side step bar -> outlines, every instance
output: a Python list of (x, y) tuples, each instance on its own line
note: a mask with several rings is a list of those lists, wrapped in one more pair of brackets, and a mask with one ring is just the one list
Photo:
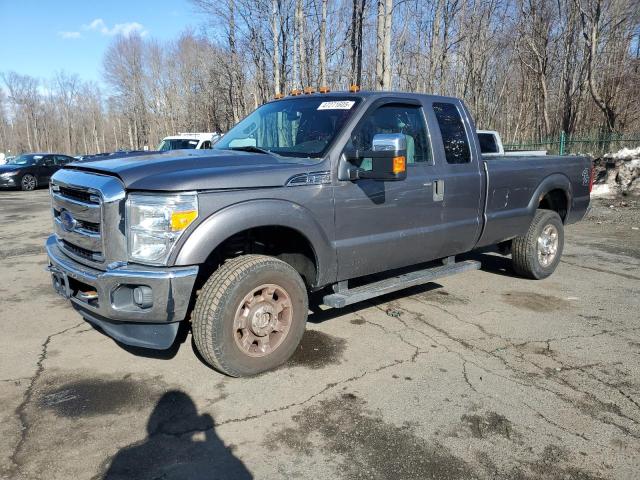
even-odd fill
[[(341, 308), (362, 301), (411, 287), (428, 283), (439, 278), (453, 275), (471, 270), (479, 270), (481, 266), (480, 262), (473, 260), (467, 260), (454, 263), (446, 263), (443, 265), (410, 272), (394, 277), (350, 289), (344, 288), (323, 297), (323, 303), (328, 306), (335, 308)], [(337, 284), (341, 287), (347, 282)]]

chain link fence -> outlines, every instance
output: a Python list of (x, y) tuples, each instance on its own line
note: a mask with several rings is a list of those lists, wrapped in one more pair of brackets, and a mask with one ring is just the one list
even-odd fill
[(588, 136), (569, 136), (562, 132), (557, 137), (549, 139), (519, 143), (510, 143), (504, 144), (505, 151), (540, 150), (546, 150), (551, 154), (557, 154), (562, 155), (575, 153), (589, 154), (595, 157), (599, 157), (610, 152), (615, 152), (623, 148), (634, 148), (640, 146), (640, 133), (630, 134), (599, 134)]

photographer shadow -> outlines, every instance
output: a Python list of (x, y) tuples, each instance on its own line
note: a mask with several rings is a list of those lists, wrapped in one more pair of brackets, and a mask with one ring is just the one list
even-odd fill
[(216, 434), (212, 417), (207, 414), (199, 415), (193, 401), (186, 393), (179, 391), (171, 391), (164, 394), (157, 403), (147, 423), (147, 438), (123, 448), (112, 458), (109, 466), (102, 478), (106, 480), (165, 479), (234, 479), (247, 480), (253, 477), (243, 464), (222, 441)]

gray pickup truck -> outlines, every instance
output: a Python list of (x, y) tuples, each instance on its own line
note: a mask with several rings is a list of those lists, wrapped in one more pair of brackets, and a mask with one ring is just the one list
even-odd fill
[(415, 94), (370, 92), (294, 95), (268, 103), (246, 117), (208, 151), (174, 151), (138, 157), (116, 158), (68, 165), (53, 176), (50, 187), (55, 231), (45, 243), (54, 287), (88, 321), (122, 344), (157, 349), (169, 349), (190, 324), (197, 349), (208, 364), (231, 376), (249, 376), (279, 366), (294, 353), (304, 332), (308, 311), (308, 292), (322, 291), (324, 304), (337, 308), (448, 275), (481, 267), (475, 260), (456, 261), (454, 256), (494, 244), (511, 256), (515, 273), (537, 280), (552, 274), (563, 252), (563, 227), (584, 217), (590, 200), (592, 169), (588, 157), (482, 157), (473, 121), (463, 102), (454, 98)]

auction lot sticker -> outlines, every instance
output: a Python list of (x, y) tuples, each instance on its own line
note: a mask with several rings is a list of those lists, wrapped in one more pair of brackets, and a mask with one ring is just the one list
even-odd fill
[(356, 101), (326, 101), (328, 102), (323, 102), (318, 106), (317, 110), (348, 110), (352, 108)]

